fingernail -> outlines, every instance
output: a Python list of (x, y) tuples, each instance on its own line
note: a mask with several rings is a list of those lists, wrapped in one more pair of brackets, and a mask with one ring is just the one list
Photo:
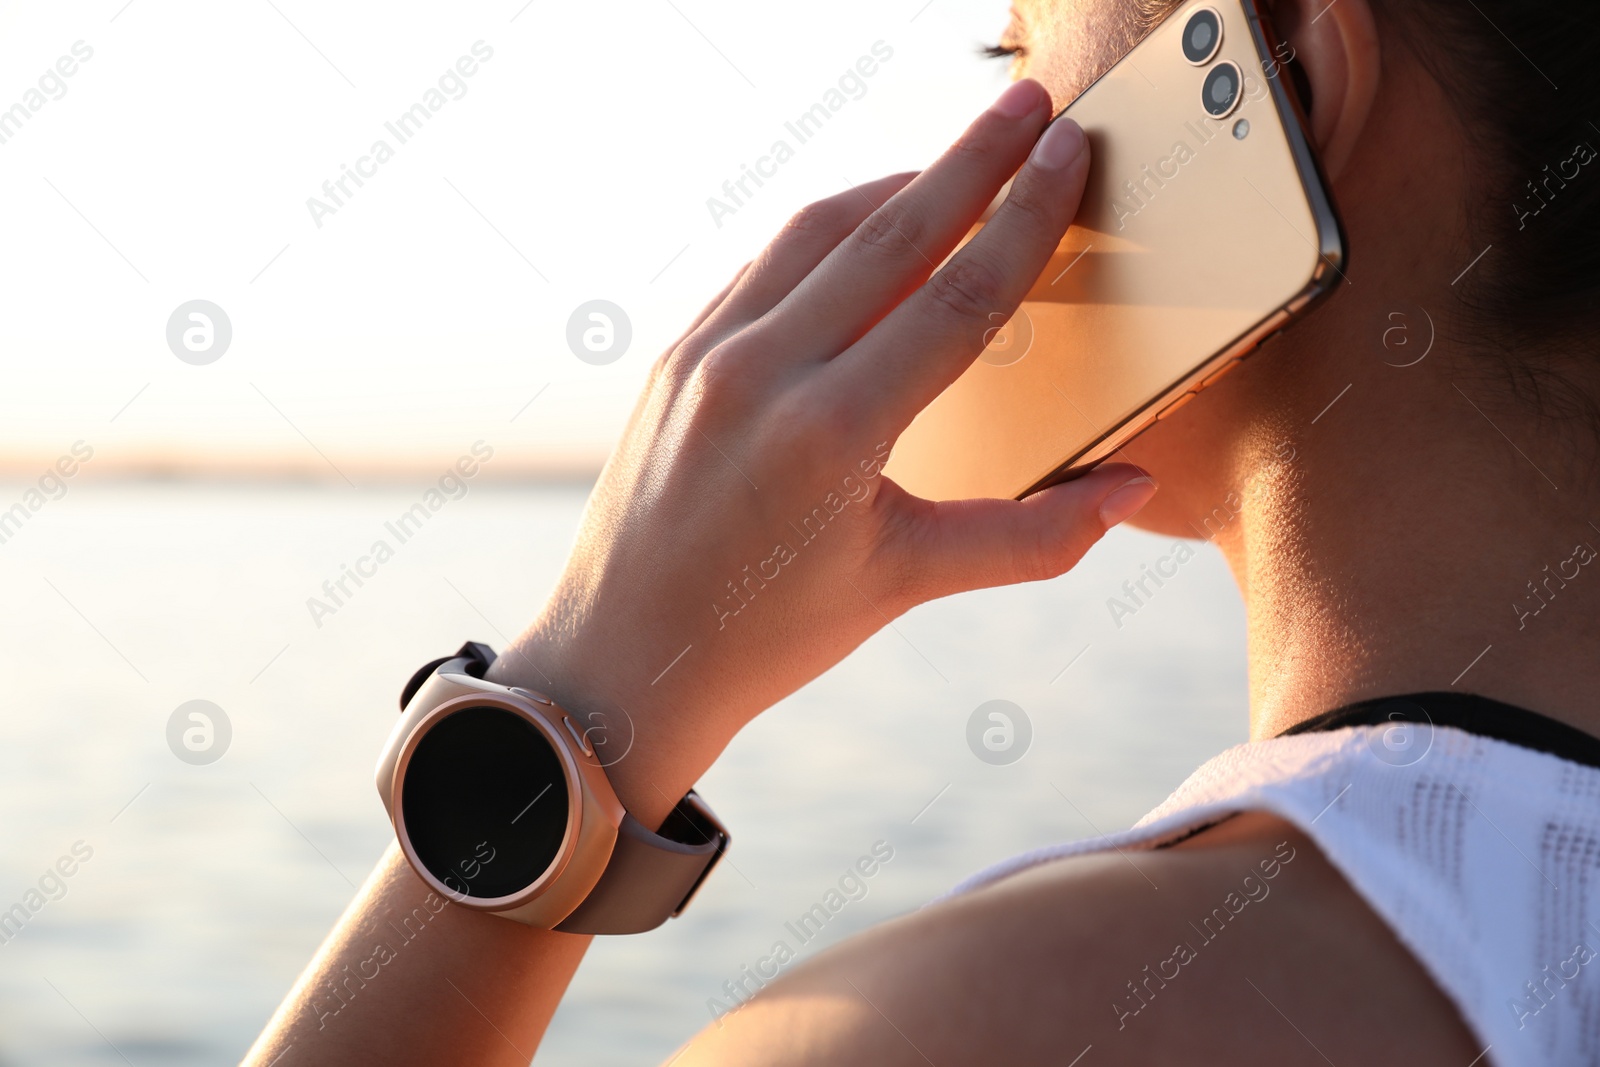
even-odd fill
[(1141, 476), (1128, 481), (1108, 495), (1102, 502), (1099, 513), (1104, 528), (1108, 530), (1130, 518), (1144, 507), (1156, 492), (1157, 486), (1153, 479)]
[(1081, 154), (1085, 141), (1082, 129), (1070, 119), (1060, 118), (1050, 124), (1037, 143), (1031, 155), (1031, 160), (1035, 166), (1045, 169), (1063, 169)]
[(992, 110), (1009, 119), (1019, 119), (1028, 115), (1039, 106), (1041, 93), (1039, 84), (1028, 78), (1009, 85), (992, 106)]

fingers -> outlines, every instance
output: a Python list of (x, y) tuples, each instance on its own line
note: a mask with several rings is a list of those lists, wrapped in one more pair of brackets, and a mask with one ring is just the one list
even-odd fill
[(707, 322), (707, 334), (720, 338), (762, 317), (793, 291), (819, 263), (872, 213), (913, 180), (918, 172), (905, 172), (870, 181), (802, 208), (750, 264), (737, 285)]
[(703, 307), (692, 322), (663, 352), (652, 365), (646, 388), (640, 395), (628, 424), (630, 428), (638, 419), (649, 398), (651, 388), (659, 381), (673, 362), (679, 358), (680, 347), (720, 308), (751, 267), (751, 263), (744, 263), (722, 290)]
[(984, 228), (943, 267), (829, 368), (840, 377), (844, 396), (875, 397), (874, 410), (889, 417), (892, 430), (901, 430), (978, 356), (996, 328), (1010, 318), (1047, 263), (1076, 212), (1088, 174), (1089, 156), (1083, 131), (1064, 117), (1049, 126), (1013, 182), (1009, 195)]
[(694, 320), (674, 344), (674, 346), (698, 330), (716, 311), (720, 309), (741, 281), (748, 275), (753, 263), (748, 261), (740, 267), (733, 277), (716, 296), (703, 307)]
[(1126, 464), (1106, 464), (1074, 480), (1050, 488), (1019, 501), (990, 499), (931, 502), (911, 496), (887, 481), (879, 504), (887, 509), (886, 528), (890, 531), (882, 549), (885, 576), (897, 585), (897, 599), (909, 605), (969, 590), (1055, 577), (1071, 568), (1109, 529), (1138, 512), (1156, 492), (1156, 483), (1139, 468)]
[[(999, 188), (1023, 162), (1049, 115), (1050, 97), (1037, 82), (1025, 80), (1012, 85), (940, 159), (863, 220), (754, 329), (775, 344), (815, 360), (828, 360), (850, 345), (929, 276), (985, 210)], [(867, 197), (857, 196), (864, 209)]]

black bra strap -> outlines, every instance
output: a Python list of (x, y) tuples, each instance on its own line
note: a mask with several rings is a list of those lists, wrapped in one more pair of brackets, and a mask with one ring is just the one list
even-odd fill
[(1338, 708), (1292, 726), (1277, 736), (1286, 736), (1339, 729), (1350, 726), (1381, 725), (1404, 721), (1445, 726), (1553, 755), (1586, 766), (1600, 768), (1600, 739), (1552, 718), (1512, 705), (1474, 694), (1455, 692), (1427, 692), (1368, 700)]

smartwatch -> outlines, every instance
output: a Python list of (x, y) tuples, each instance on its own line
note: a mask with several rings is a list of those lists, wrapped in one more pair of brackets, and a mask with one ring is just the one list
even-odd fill
[(377, 765), (376, 784), (406, 859), (424, 883), (453, 902), (543, 928), (584, 935), (644, 932), (681, 913), (730, 843), (724, 826), (692, 790), (679, 801), (658, 831), (648, 829), (625, 810), (612, 789), (591, 734), (548, 697), (530, 689), (497, 685), (482, 678), (496, 657), (490, 646), (470, 641), (453, 656), (429, 662), (413, 676), (401, 695), (402, 714)]

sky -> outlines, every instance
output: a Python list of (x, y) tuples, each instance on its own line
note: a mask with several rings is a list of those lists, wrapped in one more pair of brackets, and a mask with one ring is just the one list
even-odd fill
[[(458, 5), (250, 0), (224, 5), (168, 0), (98, 1), (0, 8), (0, 183), (7, 216), (0, 265), (0, 472), (42, 469), (83, 441), (95, 449), (95, 470), (295, 471), (328, 477), (446, 465), (485, 440), (507, 470), (593, 469), (619, 432), (650, 362), (799, 206), (876, 176), (927, 165), (1005, 84), (1005, 63), (976, 58), (1007, 21), (1004, 0), (819, 1), (802, 6), (686, 0), (583, 4), (519, 0)], [(786, 126), (818, 103), (834, 105), (827, 122), (803, 142)], [(594, 300), (622, 309), (631, 338), (619, 349), (619, 320), (572, 319)], [(768, 175), (733, 202), (722, 188), (759, 164)], [(770, 159), (780, 139), (793, 151)]]

